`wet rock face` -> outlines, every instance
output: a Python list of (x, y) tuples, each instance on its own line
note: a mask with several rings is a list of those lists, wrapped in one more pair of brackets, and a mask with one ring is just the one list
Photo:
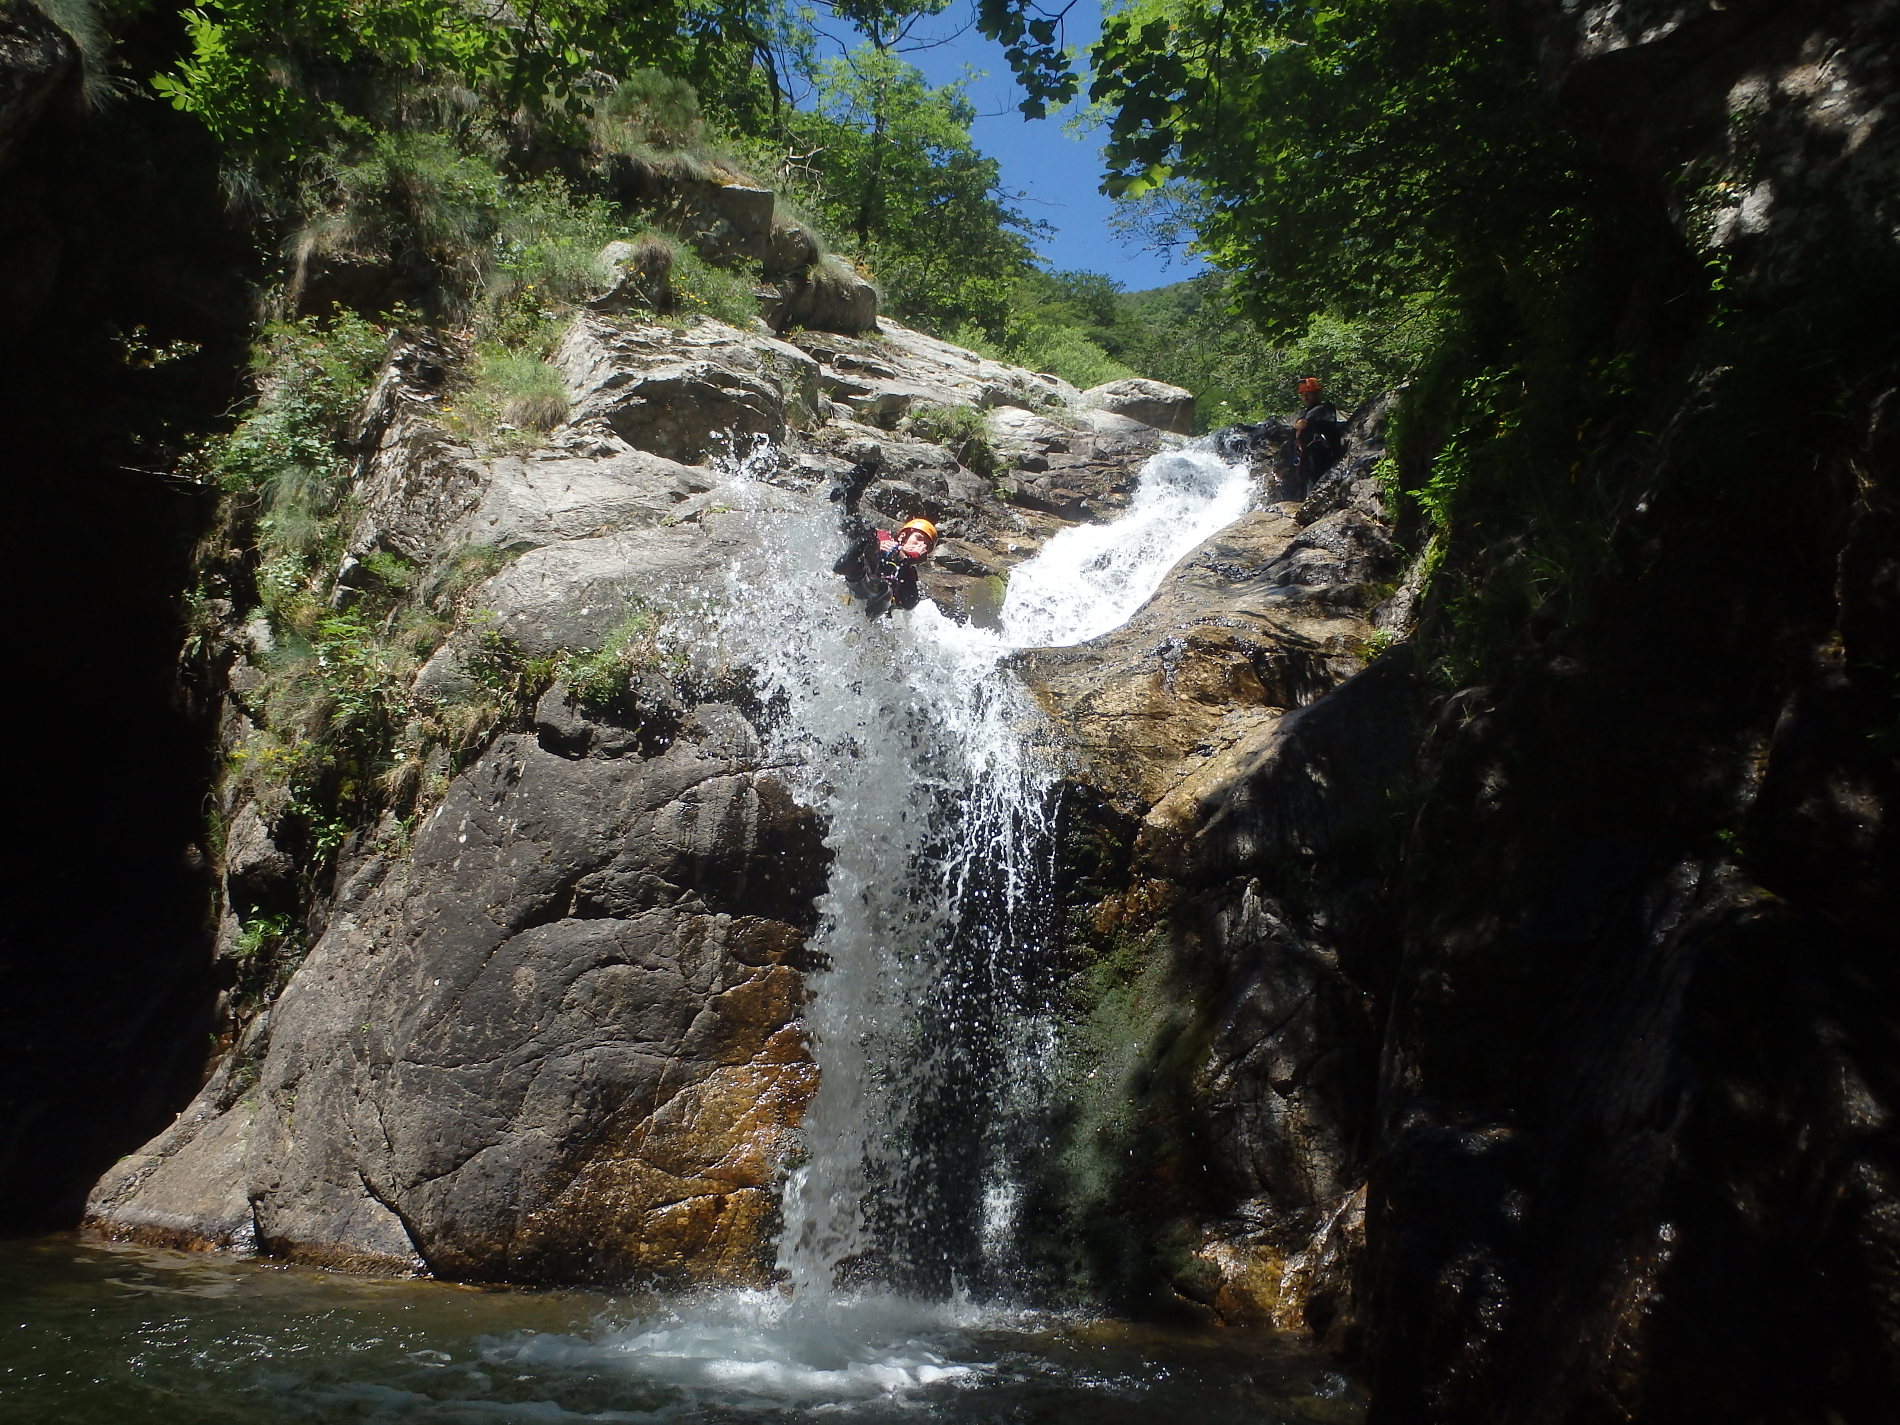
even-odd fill
[[(631, 671), (603, 705), (576, 701), (559, 682), (456, 777), (404, 846), (393, 825), (364, 831), (342, 851), (327, 892), (311, 899), (269, 804), (226, 805), (220, 945), (228, 962), (241, 961), (240, 917), (294, 908), (313, 931), (310, 950), (274, 1003), (237, 1026), (237, 1043), (178, 1121), (98, 1182), (88, 1212), (104, 1231), (187, 1245), (231, 1247), (346, 1268), (418, 1268), (456, 1279), (529, 1282), (760, 1282), (772, 1266), (779, 1185), (815, 1075), (802, 1036), (804, 946), (828, 867), (815, 818), (767, 770), (742, 669), (691, 675), (664, 659)], [(896, 519), (927, 512), (946, 534), (925, 586), (946, 610), (960, 614), (1066, 520), (1043, 507), (1010, 503), (923, 427), (881, 428), (835, 397), (876, 358), (903, 384), (980, 429), (979, 402), (1054, 386), (884, 323), (876, 341), (801, 336), (811, 350), (703, 320), (676, 328), (597, 311), (578, 318), (559, 349), (571, 410), (538, 451), (496, 455), (456, 441), (438, 414), (454, 352), (428, 338), (404, 338), (367, 404), (337, 602), (358, 596), (380, 550), (429, 569), (474, 547), (500, 564), (446, 615), (459, 624), (415, 678), (415, 697), (448, 708), (469, 692), (485, 638), (530, 659), (597, 647), (633, 612), (728, 595), (727, 571), (757, 557), (755, 520), (725, 511), (710, 456), (762, 434), (778, 447), (746, 498), (768, 509), (813, 501), (854, 461), (877, 464), (865, 509)], [(1119, 416), (1046, 404), (1048, 431), (1020, 443), (1101, 511), (1116, 508), (1160, 434)], [(268, 637), (232, 616), (225, 634), (234, 662), (227, 734), (242, 739), (248, 653)]]
[[(1396, 919), (1378, 858), (1396, 850), (1392, 805), (1405, 783), (1416, 733), (1411, 663), (1397, 653), (1367, 668), (1392, 609), (1399, 565), (1369, 471), (1380, 455), (1374, 411), (1351, 425), (1347, 458), (1305, 503), (1269, 503), (1217, 534), (1175, 568), (1152, 600), (1123, 627), (1077, 648), (1020, 654), (1024, 678), (1048, 711), (1073, 768), (1063, 837), (1070, 952), (1078, 969), (1076, 1055), (1086, 1066), (1072, 1107), (1075, 1141), (1113, 1188), (1072, 1179), (1044, 1185), (1055, 1211), (1076, 1214), (1085, 1261), (1125, 1307), (1237, 1322), (1271, 1322), (1349, 1347), (1356, 1329), (1353, 1279), (1363, 1244), (1365, 1140), (1379, 1033), (1381, 976), (1388, 973)], [(1154, 1248), (1158, 1239), (1186, 1247), (1172, 1262)]]
[(770, 284), (770, 296), (763, 300), (761, 314), (771, 328), (782, 333), (798, 328), (860, 336), (877, 328), (877, 292), (872, 283), (839, 259), (829, 259), (810, 269), (780, 278)]

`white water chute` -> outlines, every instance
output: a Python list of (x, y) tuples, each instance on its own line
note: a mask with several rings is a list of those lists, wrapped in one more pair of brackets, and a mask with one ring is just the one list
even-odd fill
[(1039, 1149), (1054, 1038), (1044, 952), (1051, 849), (1047, 814), (1055, 772), (1034, 757), (1026, 732), (1040, 716), (1002, 657), (1013, 649), (1079, 643), (1125, 623), (1182, 555), (1246, 511), (1253, 494), (1248, 474), (1206, 451), (1178, 450), (1149, 460), (1128, 511), (1113, 524), (1066, 529), (1013, 573), (999, 631), (958, 626), (930, 605), (874, 623), (841, 602), (830, 564), (839, 542), (830, 509), (761, 515), (766, 555), (741, 573), (720, 631), (729, 658), (756, 669), (762, 695), (783, 713), (766, 732), (768, 755), (801, 799), (821, 812), (833, 861), (810, 946), (827, 960), (805, 1018), (822, 1081), (802, 1124), (807, 1154), (787, 1185), (779, 1260), (798, 1303), (822, 1306), (849, 1285), (874, 1282), (923, 1295), (1007, 1291), (1015, 1265), (1016, 1217), (1026, 1167)]
[(1245, 467), (1228, 465), (1208, 450), (1187, 449), (1160, 453), (1148, 461), (1127, 511), (1111, 524), (1074, 526), (1055, 535), (1038, 555), (1013, 571), (1002, 615), (1001, 640), (1010, 648), (1069, 646), (1100, 636), (1125, 623), (1146, 601), (1167, 571), (1190, 550), (1247, 512), (1254, 488)]

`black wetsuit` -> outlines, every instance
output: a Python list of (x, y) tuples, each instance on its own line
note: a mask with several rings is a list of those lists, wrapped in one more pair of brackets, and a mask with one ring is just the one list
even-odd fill
[(1290, 437), (1284, 450), (1295, 494), (1302, 495), (1311, 488), (1314, 481), (1335, 463), (1341, 451), (1342, 433), (1337, 408), (1329, 402), (1319, 401), (1306, 407), (1293, 418), (1294, 422), (1305, 421), (1305, 429)]
[(920, 601), (917, 562), (901, 553), (895, 534), (876, 527), (860, 513), (859, 504), (865, 489), (878, 477), (876, 461), (860, 461), (832, 487), (831, 498), (844, 502), (840, 529), (849, 543), (846, 552), (833, 564), (834, 572), (844, 577), (852, 594), (864, 602), (868, 616), (875, 618), (897, 608), (911, 610)]
[(852, 511), (845, 520), (845, 532), (852, 544), (834, 565), (834, 572), (844, 577), (851, 592), (866, 603), (868, 614), (874, 618), (894, 608), (913, 609), (920, 600), (916, 562), (901, 553), (891, 532), (873, 527), (860, 515)]

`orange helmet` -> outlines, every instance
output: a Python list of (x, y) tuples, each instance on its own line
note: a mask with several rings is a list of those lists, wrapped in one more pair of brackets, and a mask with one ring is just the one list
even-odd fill
[(1299, 379), (1297, 386), (1297, 393), (1303, 397), (1309, 395), (1318, 396), (1322, 390), (1322, 383), (1315, 377), (1307, 376)]
[(939, 538), (936, 526), (929, 519), (919, 518), (914, 518), (901, 525), (897, 532), (897, 538), (901, 539), (904, 533), (909, 530), (915, 529), (923, 532), (933, 547), (937, 543)]

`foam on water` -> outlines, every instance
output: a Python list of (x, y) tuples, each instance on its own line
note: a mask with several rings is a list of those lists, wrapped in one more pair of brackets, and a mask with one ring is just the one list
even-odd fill
[(471, 1291), (434, 1282), (372, 1279), (63, 1237), (0, 1244), (0, 1301), (7, 1303), (7, 1419), (171, 1425), (178, 1421), (381, 1422), (385, 1425), (568, 1425), (573, 1422), (807, 1425), (821, 1419), (876, 1425), (915, 1421), (991, 1425), (1000, 1420), (1087, 1420), (1139, 1425), (1190, 1419), (1202, 1425), (1258, 1425), (1269, 1419), (1351, 1421), (1360, 1415), (1348, 1383), (1258, 1332), (1178, 1333), (1058, 1319), (962, 1297), (934, 1303), (884, 1291), (833, 1291), (822, 1314), (777, 1291), (720, 1293), (700, 1301), (608, 1300), (582, 1292)]
[(840, 1412), (982, 1386), (1005, 1367), (985, 1333), (1024, 1336), (1060, 1326), (1016, 1304), (1034, 1291), (1020, 1253), (1019, 1213), (1031, 1165), (1047, 1145), (1046, 1111), (1057, 1043), (1047, 963), (1053, 783), (1041, 715), (1004, 659), (1015, 648), (1079, 643), (1124, 623), (1179, 558), (1248, 508), (1248, 473), (1195, 449), (1152, 459), (1121, 521), (1064, 530), (1013, 574), (999, 630), (960, 626), (927, 602), (887, 619), (868, 621), (829, 568), (840, 549), (836, 508), (771, 486), (775, 454), (762, 444), (731, 464), (719, 500), (750, 515), (761, 536), (759, 557), (734, 570), (715, 608), (679, 620), (719, 662), (752, 670), (763, 703), (766, 762), (822, 818), (832, 862), (809, 946), (829, 967), (814, 976), (804, 1022), (822, 1080), (801, 1124), (805, 1153), (784, 1187), (779, 1291), (713, 1293), (654, 1317), (572, 1333), (520, 1332), (482, 1342), (481, 1369), (568, 1378), (612, 1375), (662, 1392), (651, 1414), (600, 1413), (587, 1419), (669, 1419), (687, 1401), (745, 1413), (811, 1407)]
[(754, 510), (765, 537), (761, 561), (737, 572), (717, 636), (730, 663), (755, 669), (768, 703), (781, 711), (768, 732), (768, 754), (798, 796), (823, 815), (833, 864), (810, 946), (828, 960), (805, 1018), (822, 1083), (803, 1120), (807, 1158), (787, 1182), (779, 1259), (796, 1309), (828, 1311), (840, 1292), (868, 1282), (937, 1299), (960, 1290), (1003, 1300), (1024, 1286), (1016, 1223), (1027, 1166), (1047, 1141), (1043, 1117), (1056, 1046), (1046, 959), (1054, 769), (1041, 754), (1040, 715), (1003, 658), (1011, 649), (1079, 643), (1124, 623), (1183, 554), (1245, 511), (1253, 495), (1248, 473), (1201, 449), (1165, 452), (1147, 463), (1126, 515), (1109, 525), (1068, 528), (1013, 572), (999, 630), (959, 626), (927, 602), (887, 620), (868, 621), (829, 571), (839, 546), (835, 510), (811, 501), (787, 511), (753, 480), (771, 453), (760, 448), (721, 498)]
[(825, 1317), (801, 1310), (795, 1300), (779, 1292), (736, 1291), (712, 1295), (661, 1319), (612, 1328), (597, 1336), (526, 1335), (484, 1342), (483, 1362), (499, 1368), (559, 1373), (604, 1368), (626, 1372), (673, 1389), (732, 1401), (865, 1401), (975, 1379), (993, 1367), (993, 1362), (969, 1355), (967, 1331), (976, 1318), (968, 1309), (930, 1306), (885, 1292), (838, 1295)]

